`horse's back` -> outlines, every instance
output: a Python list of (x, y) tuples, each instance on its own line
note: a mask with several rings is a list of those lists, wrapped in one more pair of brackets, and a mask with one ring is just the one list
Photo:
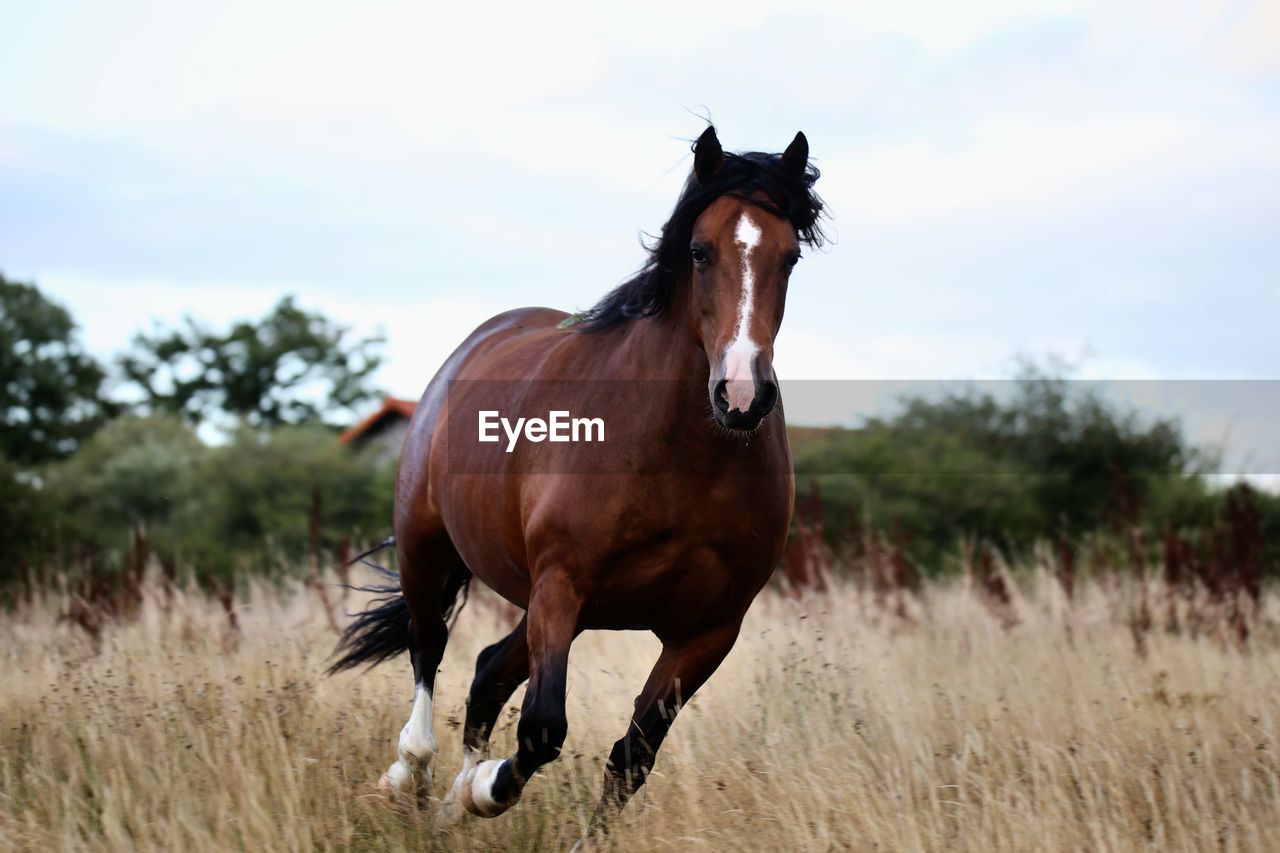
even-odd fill
[[(410, 436), (424, 429), (431, 431), (444, 402), (448, 384), (453, 381), (486, 379), (491, 380), (507, 379), (518, 380), (528, 376), (512, 373), (516, 366), (505, 367), (505, 361), (485, 358), (492, 351), (532, 337), (550, 336), (568, 315), (562, 311), (541, 307), (527, 307), (507, 311), (490, 318), (473, 330), (442, 365), (428, 385), (418, 404), (410, 429)], [(405, 452), (415, 443), (406, 439)]]
[(561, 326), (569, 315), (562, 311), (541, 307), (528, 307), (508, 311), (495, 316), (477, 328), (457, 350), (461, 357), (456, 365), (446, 365), (437, 376), (437, 380), (498, 380), (521, 381), (543, 374), (543, 367), (538, 362), (544, 361), (548, 353), (568, 341), (571, 337)]

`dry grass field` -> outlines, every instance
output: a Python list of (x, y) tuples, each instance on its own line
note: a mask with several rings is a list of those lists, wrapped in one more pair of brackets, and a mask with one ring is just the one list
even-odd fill
[[(1129, 631), (1125, 590), (1082, 583), (1070, 612), (1050, 575), (1027, 574), (1013, 600), (1018, 623), (1007, 628), (958, 584), (930, 586), (900, 617), (849, 584), (801, 603), (770, 591), (757, 602), (733, 655), (679, 718), (650, 783), (629, 807), (613, 839), (628, 850), (1280, 850), (1280, 654), (1274, 601), (1268, 599), (1245, 651), (1226, 636), (1151, 631), (1141, 657)], [(194, 595), (150, 596), (136, 621), (106, 628), (97, 647), (78, 629), (57, 619), (61, 604), (49, 600), (0, 621), (0, 848), (36, 850), (555, 850), (569, 847), (598, 795), (603, 757), (624, 729), (631, 701), (657, 651), (652, 637), (593, 633), (578, 640), (571, 660), (568, 743), (563, 757), (531, 782), (520, 805), (492, 822), (469, 818), (453, 836), (434, 835), (430, 810), (385, 804), (374, 790), (411, 704), (408, 660), (331, 679), (321, 674), (335, 637), (313, 593), (259, 588), (239, 607), (240, 635), (230, 636), (221, 606)], [(501, 632), (503, 615), (479, 599), (462, 612), (438, 682), (436, 796), (441, 796), (460, 763), (460, 722), (474, 655)], [(495, 752), (507, 753), (515, 730), (512, 710), (495, 734)]]

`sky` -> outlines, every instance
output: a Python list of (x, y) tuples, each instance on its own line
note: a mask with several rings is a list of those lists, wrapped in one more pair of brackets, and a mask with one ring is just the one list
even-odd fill
[(1028, 2), (501, 4), (62, 2), (0, 3), (0, 271), (37, 284), (73, 310), (90, 350), (107, 358), (152, 323), (171, 324), (188, 314), (216, 323), (262, 315), (286, 293), (365, 334), (381, 329), (389, 338), (379, 382), (399, 396), (416, 397), (447, 354), (482, 319), (520, 304), (583, 309), (641, 264), (640, 233), (660, 228), (692, 163), (688, 144), (712, 118), (727, 149), (780, 151), (799, 129), (808, 135), (834, 242), (806, 256), (794, 276), (775, 361), (780, 378), (802, 379), (972, 379), (1009, 377), (1020, 357), (1059, 356), (1093, 379), (1277, 379), (1280, 349), (1280, 2)]

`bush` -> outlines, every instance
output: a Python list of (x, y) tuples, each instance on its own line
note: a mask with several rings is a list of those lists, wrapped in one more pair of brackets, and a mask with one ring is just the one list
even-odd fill
[[(172, 415), (123, 416), (98, 431), (73, 458), (49, 469), (44, 490), (22, 487), (45, 506), (29, 516), (48, 519), (42, 540), (51, 543), (51, 560), (58, 564), (110, 574), (124, 570), (130, 551), (141, 543), (164, 564), (188, 572), (204, 587), (225, 588), (242, 572), (278, 574), (305, 566), (312, 554), (330, 562), (344, 541), (357, 543), (386, 535), (391, 525), (393, 470), (353, 454), (325, 427), (285, 427), (270, 431), (241, 428), (228, 443), (210, 447), (201, 442), (192, 429)], [(6, 497), (3, 505), (12, 513), (20, 504)]]
[[(906, 398), (898, 415), (869, 421), (863, 429), (838, 431), (796, 442), (795, 462), (800, 500), (816, 485), (823, 498), (825, 528), (832, 540), (862, 522), (886, 531), (930, 571), (941, 571), (962, 536), (973, 536), (1009, 551), (1028, 551), (1037, 539), (1076, 541), (1093, 532), (1121, 535), (1139, 524), (1157, 539), (1164, 525), (1189, 526), (1211, 524), (1221, 513), (1222, 497), (1210, 489), (1202, 475), (1208, 459), (1186, 444), (1176, 424), (1166, 420), (1145, 421), (1133, 412), (1115, 408), (1085, 387), (1029, 374), (1017, 383), (1016, 391), (1007, 401), (972, 389), (938, 399)], [(1266, 499), (1259, 497), (1264, 514), (1271, 512)]]
[(188, 556), (208, 574), (218, 578), (240, 570), (277, 574), (303, 567), (314, 551), (322, 560), (330, 559), (344, 541), (362, 542), (389, 534), (393, 493), (387, 469), (347, 450), (326, 427), (284, 427), (268, 432), (245, 427), (236, 432), (231, 443), (211, 450), (206, 511), (190, 532)]
[(0, 586), (9, 586), (19, 581), (25, 581), (30, 570), (41, 565), (46, 559), (46, 552), (50, 545), (50, 514), (46, 497), (15, 465), (0, 456), (0, 530), (5, 531), (5, 540), (0, 549)]
[(92, 555), (115, 565), (129, 544), (131, 532), (140, 528), (160, 552), (176, 549), (188, 524), (203, 513), (208, 494), (201, 481), (210, 452), (191, 429), (172, 416), (154, 415), (145, 417), (125, 416), (109, 423), (91, 437), (77, 454), (49, 471), (48, 492), (56, 509), (59, 538), (69, 555)]

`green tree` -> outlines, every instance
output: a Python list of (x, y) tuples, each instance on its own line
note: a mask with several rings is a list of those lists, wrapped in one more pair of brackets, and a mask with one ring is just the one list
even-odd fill
[(73, 457), (47, 471), (46, 491), (57, 512), (58, 536), (66, 556), (92, 554), (112, 562), (124, 551), (131, 531), (141, 527), (156, 550), (164, 555), (178, 550), (192, 524), (202, 516), (208, 504), (207, 479), (211, 451), (196, 436), (192, 429), (173, 415), (129, 416), (118, 418), (100, 429)]
[(382, 360), (377, 350), (384, 341), (380, 336), (353, 340), (348, 329), (317, 313), (300, 308), (287, 296), (260, 322), (237, 322), (226, 333), (218, 333), (188, 317), (181, 328), (136, 336), (132, 351), (119, 358), (122, 375), (139, 390), (149, 410), (174, 412), (189, 422), (202, 422), (222, 412), (256, 428), (349, 418), (351, 406), (378, 396), (370, 377)]
[(11, 282), (0, 275), (0, 454), (20, 465), (31, 466), (70, 455), (114, 410), (101, 394), (106, 373), (96, 360), (84, 352), (77, 339), (77, 327), (67, 310), (44, 296), (35, 285)]
[(0, 530), (5, 531), (6, 541), (0, 547), (0, 588), (22, 578), (28, 569), (39, 567), (51, 544), (50, 509), (43, 493), (32, 484), (15, 465), (0, 456)]

